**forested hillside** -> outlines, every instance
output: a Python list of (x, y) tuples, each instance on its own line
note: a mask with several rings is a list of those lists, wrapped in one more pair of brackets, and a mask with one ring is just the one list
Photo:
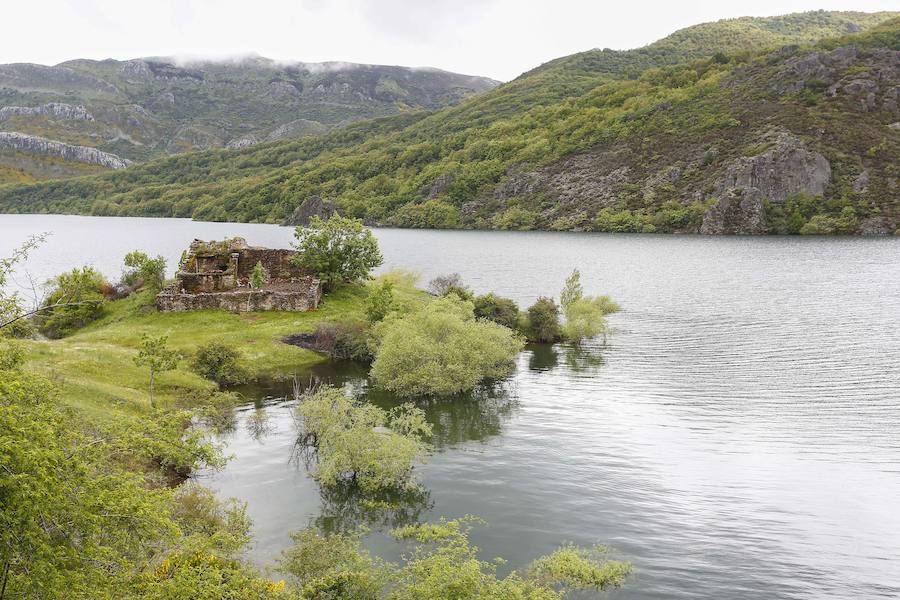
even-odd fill
[(432, 114), (418, 113), (361, 123), (319, 138), (260, 145), (240, 150), (192, 153), (104, 175), (0, 189), (0, 210), (189, 217), (197, 219), (282, 222), (303, 204), (318, 210), (329, 205), (373, 223), (412, 227), (436, 227), (730, 233), (893, 233), (900, 223), (898, 196), (900, 144), (900, 18), (873, 24), (892, 16), (816, 12), (765, 19), (740, 19), (688, 28), (644, 49), (615, 53), (595, 51), (551, 62), (502, 87)]

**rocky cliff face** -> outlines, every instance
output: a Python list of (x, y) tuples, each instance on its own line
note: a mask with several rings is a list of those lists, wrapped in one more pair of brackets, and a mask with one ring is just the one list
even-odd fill
[(53, 102), (42, 105), (32, 107), (10, 106), (0, 107), (0, 121), (2, 121), (17, 116), (21, 117), (44, 116), (65, 120), (78, 121), (94, 121), (94, 117), (90, 114), (84, 106)]
[(764, 200), (777, 204), (784, 204), (788, 197), (796, 194), (823, 195), (831, 181), (832, 170), (829, 161), (821, 154), (809, 151), (801, 140), (787, 132), (779, 131), (766, 135), (762, 144), (770, 147), (757, 156), (737, 158), (727, 167), (724, 175), (715, 185), (713, 195), (718, 201), (704, 214), (700, 232), (707, 234), (740, 233), (761, 233), (765, 231)]
[(115, 155), (101, 151), (95, 148), (66, 144), (38, 137), (12, 132), (0, 132), (0, 149), (12, 150), (23, 153), (57, 157), (68, 161), (101, 166), (113, 169), (122, 169), (128, 166), (130, 162)]

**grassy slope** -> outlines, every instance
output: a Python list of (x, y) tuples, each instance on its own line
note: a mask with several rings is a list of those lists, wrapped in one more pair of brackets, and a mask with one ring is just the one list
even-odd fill
[[(494, 226), (499, 207), (485, 201), (511, 171), (541, 167), (595, 147), (621, 143), (649, 145), (645, 140), (694, 136), (711, 132), (733, 138), (733, 126), (748, 108), (724, 97), (720, 81), (756, 58), (743, 54), (721, 64), (709, 62), (627, 80), (630, 70), (682, 58), (788, 42), (803, 42), (844, 32), (851, 21), (864, 28), (887, 16), (816, 12), (768, 19), (747, 19), (709, 24), (684, 30), (647, 48), (618, 54), (604, 64), (583, 57), (548, 65), (496, 90), (431, 115), (415, 115), (361, 124), (352, 130), (320, 139), (261, 146), (238, 152), (217, 152), (183, 156), (100, 177), (0, 189), (0, 210), (159, 216), (188, 216), (203, 220), (280, 221), (308, 196), (319, 195), (337, 202), (346, 212), (378, 222), (407, 226)], [(803, 99), (759, 99), (762, 103), (780, 102), (778, 111), (768, 115), (772, 124), (803, 110), (809, 113), (820, 109), (802, 108)], [(450, 182), (435, 193), (441, 204), (421, 208), (428, 186), (444, 178)], [(831, 124), (842, 129), (845, 121), (856, 121), (857, 115), (836, 108)], [(653, 112), (667, 102), (677, 108), (661, 117)], [(532, 226), (549, 227), (551, 222), (538, 222)], [(758, 96), (759, 89), (748, 89), (750, 96)]]
[[(292, 312), (268, 312), (237, 314), (221, 311), (200, 311), (180, 313), (160, 313), (147, 306), (146, 293), (108, 304), (105, 317), (63, 340), (27, 342), (30, 367), (49, 376), (60, 384), (63, 399), (89, 419), (109, 419), (118, 414), (138, 415), (149, 408), (147, 369), (133, 364), (142, 334), (169, 336), (169, 346), (189, 358), (199, 346), (214, 340), (240, 347), (252, 377), (285, 377), (325, 359), (321, 354), (282, 343), (280, 339), (289, 334), (312, 331), (320, 321), (362, 317), (367, 293), (365, 286), (352, 286), (329, 295), (320, 310), (302, 313)], [(177, 369), (159, 376), (157, 391), (158, 403), (163, 406), (170, 405), (195, 393), (213, 389), (213, 385), (190, 371), (189, 360), (182, 360)], [(421, 303), (425, 294), (408, 287), (395, 287), (400, 302)]]

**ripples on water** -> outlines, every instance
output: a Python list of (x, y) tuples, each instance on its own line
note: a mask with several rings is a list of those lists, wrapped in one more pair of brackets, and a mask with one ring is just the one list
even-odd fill
[[(607, 347), (592, 346), (577, 354), (564, 347), (526, 349), (504, 396), (430, 406), (428, 415), (437, 423), (439, 449), (419, 472), (429, 497), (409, 500), (400, 519), (478, 514), (489, 523), (472, 536), (486, 557), (507, 556), (515, 568), (565, 542), (610, 544), (637, 566), (636, 580), (614, 595), (625, 598), (896, 598), (900, 591), (900, 240), (633, 236), (379, 230), (387, 265), (421, 270), (426, 277), (457, 270), (479, 292), (494, 290), (526, 304), (541, 294), (556, 294), (569, 270), (578, 266), (588, 293), (608, 293), (626, 309), (611, 319), (616, 331)], [(346, 497), (323, 498), (303, 470), (289, 460), (294, 439), (288, 404), (271, 402), (262, 410), (250, 406), (239, 412), (239, 427), (227, 440), (235, 459), (208, 483), (225, 493), (247, 500), (256, 525), (255, 559), (266, 560), (289, 543), (287, 532), (315, 522), (331, 527), (366, 516)], [(62, 233), (38, 256), (56, 272), (81, 256), (116, 275), (123, 254), (136, 246), (176, 258), (191, 239), (244, 235), (252, 244), (285, 245), (291, 231), (269, 226), (130, 219), (119, 235), (102, 219), (0, 216), (0, 251), (14, 233), (57, 227)], [(376, 534), (369, 546), (392, 559), (399, 547)], [(88, 240), (99, 227), (107, 235), (102, 249)], [(358, 371), (341, 374), (360, 385)]]

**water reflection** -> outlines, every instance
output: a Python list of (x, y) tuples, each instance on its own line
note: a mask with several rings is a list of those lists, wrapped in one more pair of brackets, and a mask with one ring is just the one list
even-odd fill
[(406, 489), (385, 491), (374, 495), (362, 496), (356, 487), (348, 485), (325, 487), (320, 489), (321, 513), (310, 523), (327, 533), (345, 533), (355, 531), (362, 527), (384, 531), (421, 522), (425, 513), (433, 507), (430, 490), (420, 485)]
[(579, 374), (595, 376), (605, 363), (603, 352), (607, 346), (603, 341), (587, 341), (577, 344), (529, 344), (526, 348), (528, 354), (528, 367), (530, 371), (547, 373), (555, 370), (559, 365), (561, 359), (569, 371)]

